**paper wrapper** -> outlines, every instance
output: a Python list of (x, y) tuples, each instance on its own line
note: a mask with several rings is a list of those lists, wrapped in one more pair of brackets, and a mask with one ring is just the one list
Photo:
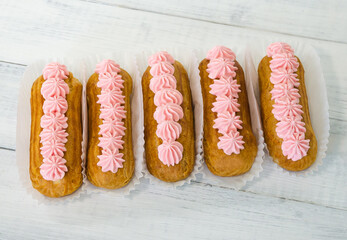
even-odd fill
[[(119, 52), (87, 57), (83, 59), (83, 66), (84, 72), (82, 78), (86, 85), (89, 78), (94, 72), (96, 65), (104, 59), (111, 59), (120, 65), (120, 67), (127, 71), (133, 79), (133, 90), (131, 96), (132, 131), (132, 143), (135, 163), (135, 168), (132, 180), (125, 186), (119, 189), (111, 190), (97, 187), (92, 184), (86, 178), (84, 182), (84, 187), (87, 193), (103, 193), (107, 192), (108, 194), (125, 196), (135, 189), (135, 186), (140, 183), (140, 179), (142, 176), (143, 156), (144, 152), (143, 123), (141, 115), (141, 106), (142, 98), (140, 94), (141, 90), (141, 80), (135, 60), (134, 54), (126, 53), (121, 51)], [(87, 106), (86, 99), (84, 99), (84, 105)]]
[[(30, 147), (31, 116), (31, 109), (30, 105), (31, 89), (33, 82), (40, 76), (45, 65), (51, 62), (58, 62), (66, 65), (68, 70), (73, 73), (74, 77), (78, 79), (83, 85), (83, 91), (82, 96), (85, 96), (85, 85), (82, 80), (83, 73), (81, 70), (81, 61), (73, 58), (59, 58), (55, 59), (47, 59), (35, 62), (27, 67), (22, 80), (19, 92), (17, 115), (16, 148), (16, 153), (17, 167), (18, 165), (20, 179), (24, 187), (30, 195), (40, 203), (60, 203), (79, 198), (82, 192), (84, 192), (84, 188), (83, 184), (77, 191), (70, 195), (60, 198), (50, 198), (43, 195), (33, 188), (31, 183), (29, 171)], [(82, 167), (83, 181), (85, 181), (85, 161), (86, 153), (85, 148), (87, 141), (86, 131), (83, 130), (82, 143)], [(82, 128), (85, 130), (87, 126), (86, 118), (87, 114), (85, 104), (84, 105), (85, 99), (82, 98)]]
[[(227, 46), (233, 50), (236, 55), (236, 59), (242, 67), (244, 71), (245, 75), (245, 80), (246, 84), (251, 117), (252, 129), (257, 141), (258, 146), (257, 154), (253, 164), (250, 170), (242, 175), (230, 177), (223, 177), (217, 176), (211, 173), (206, 165), (207, 164), (203, 164), (202, 172), (204, 177), (208, 179), (210, 183), (231, 188), (238, 190), (244, 186), (248, 181), (252, 181), (255, 177), (259, 177), (259, 173), (263, 171), (262, 165), (263, 161), (264, 151), (264, 141), (259, 107), (256, 99), (254, 89), (252, 84), (254, 79), (257, 79), (257, 72), (249, 58), (249, 56), (246, 56), (246, 49), (239, 45), (231, 45)], [(200, 63), (206, 56), (209, 49), (207, 49), (194, 51), (197, 57)], [(200, 83), (197, 90), (200, 92), (199, 101), (202, 102), (201, 89)], [(199, 139), (200, 145), (202, 149), (202, 135)], [(204, 130), (201, 129), (201, 133)], [(201, 124), (202, 129), (203, 127)]]
[[(267, 46), (274, 42), (280, 41), (288, 43), (294, 49), (295, 55), (299, 57), (305, 70), (305, 81), (312, 126), (316, 136), (318, 149), (317, 150), (317, 157), (315, 162), (307, 169), (303, 171), (297, 172), (288, 171), (282, 168), (273, 162), (273, 164), (277, 166), (276, 169), (289, 175), (304, 176), (317, 170), (319, 166), (323, 163), (323, 159), (326, 155), (326, 153), (328, 142), (330, 125), (329, 124), (329, 117), (326, 85), (321, 68), (319, 57), (313, 47), (305, 43), (283, 39), (264, 39), (253, 43), (248, 47), (248, 51), (252, 58), (251, 58), (256, 69), (257, 69), (261, 60), (266, 54)], [(258, 103), (260, 103), (259, 98), (259, 89), (258, 78), (253, 78), (253, 86), (257, 96)], [(273, 161), (269, 154), (266, 154), (266, 161)]]
[[(202, 102), (200, 99), (201, 92), (199, 91), (200, 87), (200, 80), (198, 66), (196, 59), (191, 50), (177, 48), (173, 49), (165, 48), (167, 49), (162, 49), (147, 51), (137, 54), (137, 64), (139, 68), (141, 75), (143, 74), (148, 66), (147, 60), (149, 56), (159, 51), (167, 51), (171, 55), (178, 61), (182, 63), (187, 72), (189, 77), (193, 103), (195, 127), (195, 148), (196, 152), (195, 161), (195, 165), (193, 170), (189, 177), (183, 180), (176, 182), (172, 183), (168, 183), (160, 180), (150, 174), (147, 168), (146, 164), (145, 155), (143, 155), (143, 166), (144, 178), (149, 179), (151, 184), (157, 184), (166, 186), (174, 188), (188, 184), (193, 180), (196, 180), (196, 175), (201, 171), (202, 165), (202, 153), (201, 142), (196, 140), (202, 138), (202, 129), (203, 117)], [(142, 110), (141, 115), (143, 124), (143, 106), (141, 100), (141, 107)], [(141, 98), (142, 100), (142, 91), (141, 89)]]

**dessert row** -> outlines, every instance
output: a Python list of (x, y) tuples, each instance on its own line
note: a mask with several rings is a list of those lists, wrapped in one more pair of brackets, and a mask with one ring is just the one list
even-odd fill
[[(82, 85), (65, 66), (58, 63), (51, 63), (46, 65), (41, 76), (32, 84), (31, 95), (30, 176), (33, 187), (43, 194), (50, 197), (61, 197), (73, 193), (82, 185), (82, 126), (81, 111)], [(193, 170), (195, 163), (195, 142), (193, 109), (189, 78), (183, 65), (163, 50), (149, 57), (148, 66), (142, 77), (144, 122), (145, 157), (148, 170), (155, 177), (166, 182), (175, 182), (187, 178)], [(199, 64), (201, 91), (203, 102), (203, 149), (205, 162), (209, 170), (217, 176), (226, 177), (241, 175), (250, 170), (257, 154), (257, 142), (252, 129), (244, 72), (233, 50), (223, 46), (215, 46)], [(301, 171), (312, 165), (316, 158), (317, 150), (317, 143), (311, 123), (304, 77), (304, 69), (298, 57), (294, 56), (294, 50), (286, 43), (277, 42), (268, 46), (266, 55), (261, 61), (258, 67), (261, 113), (265, 141), (270, 155), (279, 166), (290, 171)], [(134, 171), (135, 164), (133, 152), (130, 96), (133, 82), (131, 76), (114, 61), (106, 59), (97, 64), (87, 83), (86, 92), (88, 111), (88, 134), (87, 155), (85, 167), (88, 180), (97, 187), (115, 189), (123, 187), (131, 181)]]

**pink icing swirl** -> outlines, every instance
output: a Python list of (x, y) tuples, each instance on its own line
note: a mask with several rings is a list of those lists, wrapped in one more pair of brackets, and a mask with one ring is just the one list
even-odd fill
[(271, 72), (270, 81), (275, 86), (271, 91), (272, 99), (275, 103), (273, 106), (272, 112), (275, 118), (279, 121), (276, 125), (276, 134), (283, 140), (282, 145), (282, 151), (284, 156), (293, 161), (296, 161), (307, 155), (307, 152), (309, 148), (309, 140), (305, 140), (305, 124), (302, 120), (302, 116), (303, 112), (302, 107), (299, 102), (300, 96), (298, 88), (299, 84), (298, 75), (295, 73), (300, 64), (294, 54), (293, 50), (287, 43), (276, 42), (267, 47), (267, 56), (272, 58), (270, 65)]
[(215, 79), (213, 84), (210, 85), (211, 91), (210, 89), (210, 93), (216, 96), (224, 96), (224, 95), (228, 97), (238, 98), (238, 93), (241, 92), (239, 83), (238, 85), (237, 82), (237, 80), (235, 80), (231, 77), (227, 78), (222, 76), (220, 79)]
[(45, 176), (45, 180), (55, 181), (63, 178), (65, 174), (68, 170), (65, 164), (66, 160), (64, 158), (57, 156), (52, 156), (49, 158), (45, 158), (43, 159), (43, 163), (40, 167), (40, 172), (42, 176)]
[(67, 122), (67, 117), (63, 114), (59, 112), (50, 113), (50, 112), (48, 113), (43, 115), (40, 122), (41, 128), (55, 128), (66, 129), (68, 125)]
[(176, 141), (171, 141), (173, 140), (169, 141), (170, 142), (165, 141), (160, 145), (158, 147), (158, 156), (160, 161), (165, 165), (170, 166), (174, 166), (174, 165), (179, 163), (181, 160), (183, 156), (183, 148), (182, 144)]
[(106, 72), (115, 74), (120, 72), (120, 66), (112, 60), (106, 59), (96, 65), (96, 67), (95, 72), (99, 74), (106, 73)]
[(104, 73), (100, 73), (98, 78), (97, 87), (98, 87), (104, 90), (108, 89), (111, 90), (115, 89), (120, 90), (124, 87), (123, 85), (124, 81), (121, 76), (114, 72), (106, 72)]
[(240, 87), (235, 78), (236, 76), (235, 55), (231, 49), (221, 46), (217, 46), (209, 51), (206, 58), (210, 60), (207, 66), (207, 71), (209, 74), (209, 78), (214, 79), (213, 84), (210, 85), (210, 93), (216, 96), (216, 101), (212, 103), (213, 106), (212, 111), (218, 114), (214, 122), (213, 128), (218, 130), (219, 133), (224, 134), (220, 138), (217, 144), (218, 148), (223, 150), (225, 154), (229, 155), (233, 154), (239, 154), (243, 147), (244, 142), (242, 141), (242, 137), (237, 130), (242, 129), (242, 122), (236, 113), (240, 111), (239, 109), (240, 105), (238, 102), (239, 92), (241, 92)]
[(183, 110), (181, 106), (177, 104), (168, 104), (164, 105), (157, 107), (154, 113), (154, 119), (159, 123), (163, 122), (164, 121), (170, 121), (168, 120), (175, 121), (179, 121), (184, 115)]
[(173, 166), (181, 161), (183, 154), (183, 148), (182, 144), (176, 141), (179, 137), (182, 131), (182, 126), (177, 122), (185, 115), (181, 106), (183, 99), (183, 95), (176, 89), (177, 81), (173, 74), (174, 74), (175, 69), (173, 65), (175, 61), (173, 57), (166, 52), (159, 52), (148, 58), (148, 63), (151, 68), (150, 72), (153, 77), (150, 82), (150, 88), (154, 94), (154, 103), (157, 107), (153, 115), (158, 124), (157, 126), (156, 135), (163, 140), (162, 144), (158, 146), (158, 157), (162, 163), (168, 166)]
[(234, 132), (238, 130), (238, 129), (242, 129), (242, 121), (240, 120), (240, 116), (237, 116), (234, 111), (231, 113), (227, 111), (219, 114), (218, 113), (218, 117), (214, 120), (215, 124), (214, 123), (213, 128), (218, 129), (218, 132), (223, 134), (227, 134), (229, 132)]
[(171, 74), (162, 74), (164, 75), (154, 76), (150, 81), (150, 89), (155, 93), (161, 90), (162, 89), (167, 88), (172, 89), (176, 89), (176, 81), (175, 77)]
[(99, 127), (99, 142), (98, 146), (102, 149), (101, 154), (98, 156), (99, 160), (96, 166), (100, 166), (102, 172), (112, 171), (112, 173), (116, 173), (118, 169), (123, 167), (123, 161), (124, 163), (123, 154), (118, 151), (123, 148), (124, 141), (122, 139), (125, 134), (126, 129), (123, 121), (126, 117), (126, 113), (124, 105), (125, 103), (125, 96), (123, 95), (124, 81), (119, 73), (120, 71), (120, 66), (112, 60), (105, 59), (96, 66), (95, 72), (99, 74), (97, 85), (101, 89), (101, 93), (98, 97), (97, 103), (100, 104), (100, 113), (99, 118), (102, 119), (102, 123)]
[(52, 97), (46, 98), (43, 104), (43, 110), (44, 114), (46, 114), (56, 112), (64, 113), (66, 112), (68, 108), (68, 104), (66, 98), (59, 96), (56, 96)]
[(228, 59), (232, 61), (234, 61), (236, 58), (235, 53), (230, 49), (224, 46), (216, 46), (214, 47), (208, 51), (206, 59), (210, 60), (215, 59), (221, 58), (224, 59)]
[(45, 80), (41, 88), (41, 93), (45, 99), (50, 98), (48, 97), (60, 96), (64, 98), (69, 92), (69, 87), (65, 81), (61, 79), (54, 78), (50, 78), (46, 80)]
[(294, 133), (283, 141), (282, 146), (283, 155), (290, 159), (294, 161), (296, 161), (307, 155), (308, 150), (310, 146), (309, 145), (309, 141), (311, 140), (305, 140), (305, 134), (303, 133)]
[(173, 139), (175, 140), (178, 139), (182, 131), (182, 127), (181, 126), (178, 122), (172, 121), (168, 120), (170, 121), (164, 121), (158, 124), (156, 133), (158, 137), (162, 139), (164, 141), (169, 141)]
[(162, 75), (167, 74), (173, 75), (174, 73), (175, 68), (174, 67), (171, 63), (167, 62), (159, 62), (151, 66), (150, 73), (153, 76), (158, 76)]
[(43, 162), (40, 168), (40, 172), (44, 180), (55, 181), (63, 178), (68, 170), (65, 164), (64, 153), (66, 151), (65, 144), (67, 141), (68, 134), (65, 129), (68, 127), (67, 118), (64, 113), (68, 110), (68, 104), (66, 99), (66, 95), (69, 94), (69, 85), (63, 80), (68, 78), (69, 73), (66, 66), (56, 63), (51, 63), (46, 65), (43, 71), (43, 75), (44, 81), (41, 88), (41, 93), (44, 99), (43, 106), (43, 110), (44, 114), (41, 118), (40, 123), (42, 130), (40, 134), (41, 152), (40, 152), (43, 157)]
[(99, 160), (97, 164), (97, 166), (100, 166), (103, 172), (112, 171), (110, 172), (115, 173), (117, 172), (119, 168), (123, 168), (123, 162), (125, 162), (125, 160), (123, 158), (123, 153), (121, 153), (117, 150), (115, 150), (113, 151), (108, 148), (102, 150), (102, 154), (98, 156)]
[(293, 54), (294, 51), (293, 50), (290, 45), (286, 44), (288, 43), (279, 42), (275, 42), (275, 43), (270, 44), (267, 49), (267, 55), (268, 57), (272, 57), (274, 54), (283, 53), (289, 54)]
[(239, 111), (240, 104), (239, 104), (237, 99), (236, 98), (232, 98), (225, 96), (217, 96), (216, 101), (212, 103), (214, 107), (212, 109), (213, 112), (221, 113), (226, 112), (239, 112), (240, 110)]
[(154, 64), (156, 64), (160, 62), (169, 62), (170, 64), (174, 64), (175, 60), (174, 59), (168, 52), (165, 51), (161, 51), (149, 57), (148, 62), (148, 64), (151, 68)]
[(154, 104), (157, 106), (165, 105), (170, 103), (175, 104), (181, 105), (183, 101), (183, 97), (181, 93), (178, 90), (174, 89), (162, 89), (156, 93), (154, 97)]
[(215, 58), (217, 59), (211, 59), (207, 66), (207, 70), (206, 70), (209, 74), (209, 78), (213, 79), (217, 78), (221, 78), (222, 76), (227, 77), (233, 77), (233, 79), (236, 75), (237, 66), (236, 68), (234, 65), (234, 61), (233, 61), (229, 59), (219, 58)]
[(52, 63), (47, 64), (43, 70), (43, 78), (46, 80), (50, 78), (63, 79), (67, 79), (69, 72), (66, 67), (65, 65), (60, 64), (56, 62), (52, 62)]
[(219, 138), (219, 142), (217, 143), (218, 149), (222, 149), (227, 155), (231, 155), (232, 153), (237, 154), (241, 153), (240, 152), (240, 150), (244, 149), (244, 145), (243, 147), (244, 141), (242, 140), (243, 138), (244, 137), (240, 135), (238, 131), (233, 131), (235, 132), (230, 132), (220, 137)]

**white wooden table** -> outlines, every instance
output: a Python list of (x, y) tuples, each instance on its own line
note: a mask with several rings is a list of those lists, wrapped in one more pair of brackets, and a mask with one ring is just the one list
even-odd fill
[[(163, 1), (77, 0), (51, 1), (0, 0), (0, 210), (0, 239), (347, 239), (347, 138), (347, 14), (347, 2), (342, 0), (290, 1), (265, 0), (203, 1), (169, 0)], [(220, 44), (228, 45), (228, 40), (232, 38), (251, 40), (268, 36), (280, 38), (284, 37), (306, 42), (314, 46), (320, 56), (328, 91), (330, 120), (331, 126), (328, 153), (319, 171), (308, 177), (289, 176), (275, 171), (273, 162), (265, 161), (260, 177), (247, 184), (240, 192), (209, 183), (208, 180), (200, 179), (187, 186), (176, 190), (150, 185), (145, 181), (128, 197), (116, 197), (106, 194), (85, 195), (78, 201), (55, 205), (42, 205), (32, 200), (20, 185), (15, 159), (15, 141), (17, 96), (20, 80), (27, 64), (39, 58), (50, 56), (64, 56), (72, 53), (83, 55), (121, 49), (141, 50), (146, 48), (176, 46), (199, 47)]]

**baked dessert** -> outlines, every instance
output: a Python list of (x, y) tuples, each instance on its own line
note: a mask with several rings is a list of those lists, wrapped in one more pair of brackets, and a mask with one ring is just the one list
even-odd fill
[(234, 52), (229, 48), (222, 46), (216, 46), (209, 51), (206, 58), (202, 60), (199, 66), (201, 81), (201, 86), (203, 101), (204, 118), (203, 137), (203, 147), (205, 162), (211, 172), (218, 176), (227, 177), (239, 175), (248, 171), (252, 166), (257, 153), (257, 146), (256, 139), (252, 131), (250, 113), (243, 69), (237, 61)]
[(109, 189), (115, 189), (120, 188), (128, 184), (132, 178), (135, 164), (133, 155), (132, 142), (132, 129), (131, 120), (130, 97), (132, 90), (132, 79), (128, 73), (112, 60), (104, 60), (96, 66), (95, 73), (89, 79), (87, 85), (88, 121), (88, 131), (89, 129), (86, 173), (89, 181), (96, 186)]
[(81, 149), (82, 136), (81, 113), (81, 103), (82, 85), (65, 66), (58, 63), (49, 63), (43, 70), (43, 74), (35, 80), (32, 86), (31, 93), (31, 126), (30, 149), (30, 164), (29, 171), (33, 187), (46, 196), (55, 198), (65, 196), (72, 193), (78, 189), (82, 184)]
[(187, 178), (193, 170), (195, 162), (194, 120), (193, 115), (192, 103), (189, 79), (186, 71), (180, 62), (174, 60), (174, 58), (166, 52), (162, 51), (151, 56), (148, 60), (148, 67), (144, 73), (142, 79), (143, 102), (144, 108), (144, 124), (145, 152), (147, 168), (152, 175), (165, 182), (175, 182)]
[(304, 76), (304, 69), (298, 57), (294, 56), (294, 50), (286, 43), (277, 42), (268, 46), (267, 51), (267, 55), (261, 61), (258, 68), (261, 106), (261, 112), (265, 139), (269, 153), (275, 162), (281, 167), (290, 171), (300, 171), (306, 169), (314, 163), (317, 153), (317, 141), (311, 123)]

